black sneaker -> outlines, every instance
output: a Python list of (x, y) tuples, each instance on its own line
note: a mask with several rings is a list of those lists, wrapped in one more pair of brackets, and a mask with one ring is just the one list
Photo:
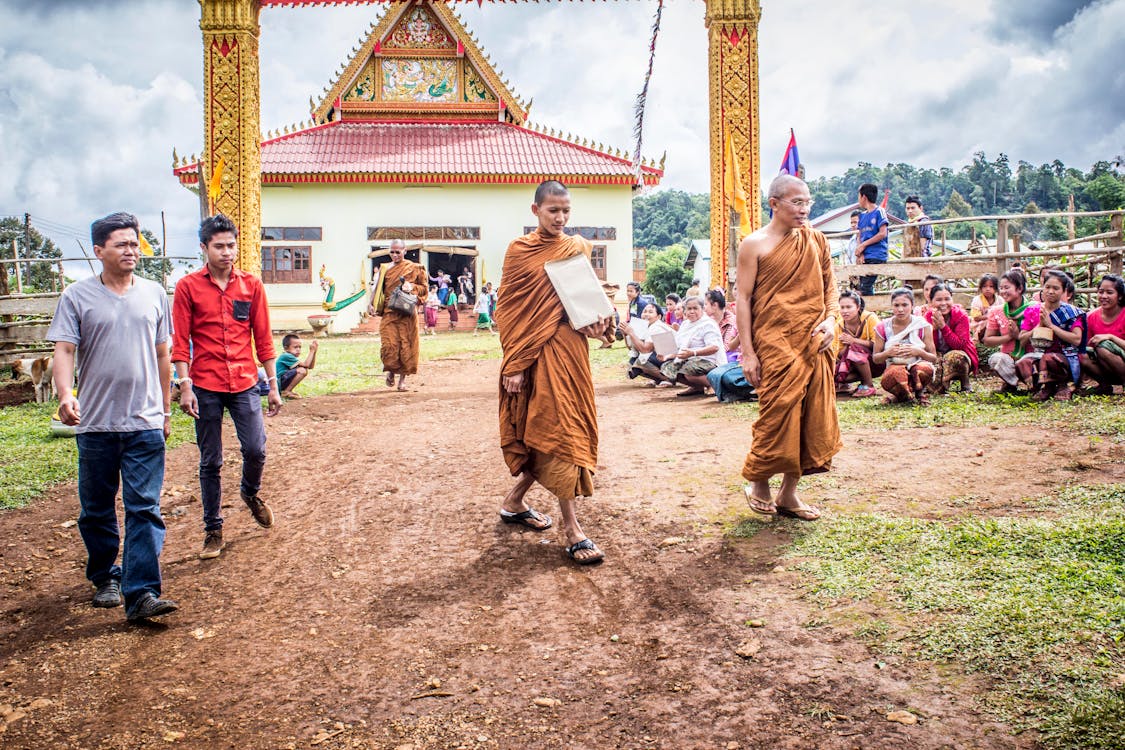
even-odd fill
[(137, 604), (132, 611), (126, 618), (130, 621), (139, 621), (161, 616), (175, 611), (179, 608), (176, 603), (170, 600), (160, 599), (148, 592)]
[(221, 529), (205, 531), (205, 538), (203, 548), (199, 555), (199, 559), (211, 559), (219, 557), (224, 546), (222, 531)]
[(255, 521), (263, 528), (270, 528), (273, 524), (273, 515), (272, 511), (267, 504), (256, 495), (252, 496), (248, 496), (244, 493), (240, 493), (243, 501), (245, 502), (253, 516)]
[(114, 608), (122, 605), (121, 590), (120, 583), (117, 579), (110, 579), (97, 588), (92, 600), (92, 606), (99, 608)]

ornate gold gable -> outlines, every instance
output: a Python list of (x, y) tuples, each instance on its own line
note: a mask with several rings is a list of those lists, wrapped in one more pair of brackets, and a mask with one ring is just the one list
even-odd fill
[(391, 6), (354, 53), (312, 114), (316, 122), (344, 119), (411, 119), (416, 117), (459, 119), (499, 119), (523, 125), (526, 121), (529, 108), (509, 87), (479, 48), (478, 41), (464, 26), (455, 12), (443, 2), (422, 1)]

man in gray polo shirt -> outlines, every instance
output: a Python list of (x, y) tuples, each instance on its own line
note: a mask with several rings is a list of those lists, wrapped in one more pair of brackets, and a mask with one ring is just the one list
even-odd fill
[[(170, 431), (170, 310), (166, 293), (159, 284), (133, 275), (140, 255), (138, 220), (130, 214), (116, 213), (94, 222), (91, 228), (94, 251), (104, 267), (100, 274), (68, 286), (62, 294), (46, 338), (54, 342), (54, 383), (60, 399), (59, 413), (62, 423), (76, 426), (79, 461), (78, 493), (81, 509), (78, 526), (88, 553), (86, 576), (97, 589), (92, 602), (95, 607), (120, 607), (123, 595), (127, 620), (139, 621), (176, 611), (176, 603), (162, 598), (159, 559), (166, 530), (158, 507), (164, 474), (165, 441)], [(125, 539), (121, 566), (116, 563), (120, 539), (115, 501), (120, 485), (125, 513)], [(77, 355), (78, 397), (72, 393)]]

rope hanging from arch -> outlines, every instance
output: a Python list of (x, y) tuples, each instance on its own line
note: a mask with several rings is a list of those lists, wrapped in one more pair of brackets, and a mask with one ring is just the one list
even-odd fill
[(641, 153), (643, 137), (643, 129), (646, 101), (654, 64), (656, 45), (659, 32), (664, 4), (663, 0), (658, 0), (652, 31), (650, 46), (650, 55), (642, 89), (637, 98), (634, 111), (634, 132), (635, 146), (632, 164), (636, 184), (639, 188), (644, 186), (642, 172)]

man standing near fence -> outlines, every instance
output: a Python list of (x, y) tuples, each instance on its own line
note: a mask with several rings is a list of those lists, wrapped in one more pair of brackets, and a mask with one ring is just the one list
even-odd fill
[(222, 426), (224, 408), (231, 416), (241, 448), (243, 460), (240, 494), (259, 527), (271, 528), (274, 518), (270, 507), (258, 496), (266, 457), (266, 440), (255, 356), (269, 374), (269, 416), (277, 415), (282, 405), (275, 368), (275, 353), (270, 326), (268, 306), (262, 283), (258, 278), (233, 266), (238, 253), (236, 225), (226, 215), (218, 214), (202, 221), (198, 235), (206, 262), (204, 267), (184, 277), (177, 283), (173, 301), (174, 329), (173, 359), (181, 387), (180, 409), (194, 418), (200, 457), (199, 472), (205, 536), (201, 559), (218, 558), (224, 546), (221, 508)]
[[(875, 203), (878, 190), (877, 185), (866, 183), (859, 187), (858, 203), (863, 212), (859, 220), (860, 239), (856, 249), (856, 262), (864, 265), (885, 264), (888, 256), (888, 221), (885, 211)], [(873, 295), (877, 274), (860, 276), (859, 292), (865, 296)]]
[[(77, 524), (88, 554), (86, 576), (96, 588), (92, 606), (110, 609), (125, 604), (127, 620), (138, 621), (174, 612), (178, 605), (161, 597), (160, 557), (166, 532), (159, 505), (165, 466), (165, 441), (170, 433), (170, 338), (171, 316), (165, 291), (159, 284), (133, 275), (140, 256), (139, 221), (128, 213), (116, 213), (94, 222), (91, 228), (93, 251), (102, 264), (102, 273), (67, 286), (62, 294), (46, 338), (54, 342), (54, 383), (59, 396), (59, 420), (76, 427), (79, 467), (78, 492), (81, 511)], [(116, 564), (120, 540), (115, 500), (120, 486), (125, 515), (125, 537), (121, 565)], [(77, 358), (79, 397), (72, 393)]]
[[(933, 225), (926, 224), (921, 226), (904, 228), (904, 234), (903, 257), (930, 257), (932, 253), (933, 235)], [(909, 196), (905, 202), (905, 209), (909, 222), (929, 221), (929, 217), (925, 214), (921, 200), (918, 196)]]

